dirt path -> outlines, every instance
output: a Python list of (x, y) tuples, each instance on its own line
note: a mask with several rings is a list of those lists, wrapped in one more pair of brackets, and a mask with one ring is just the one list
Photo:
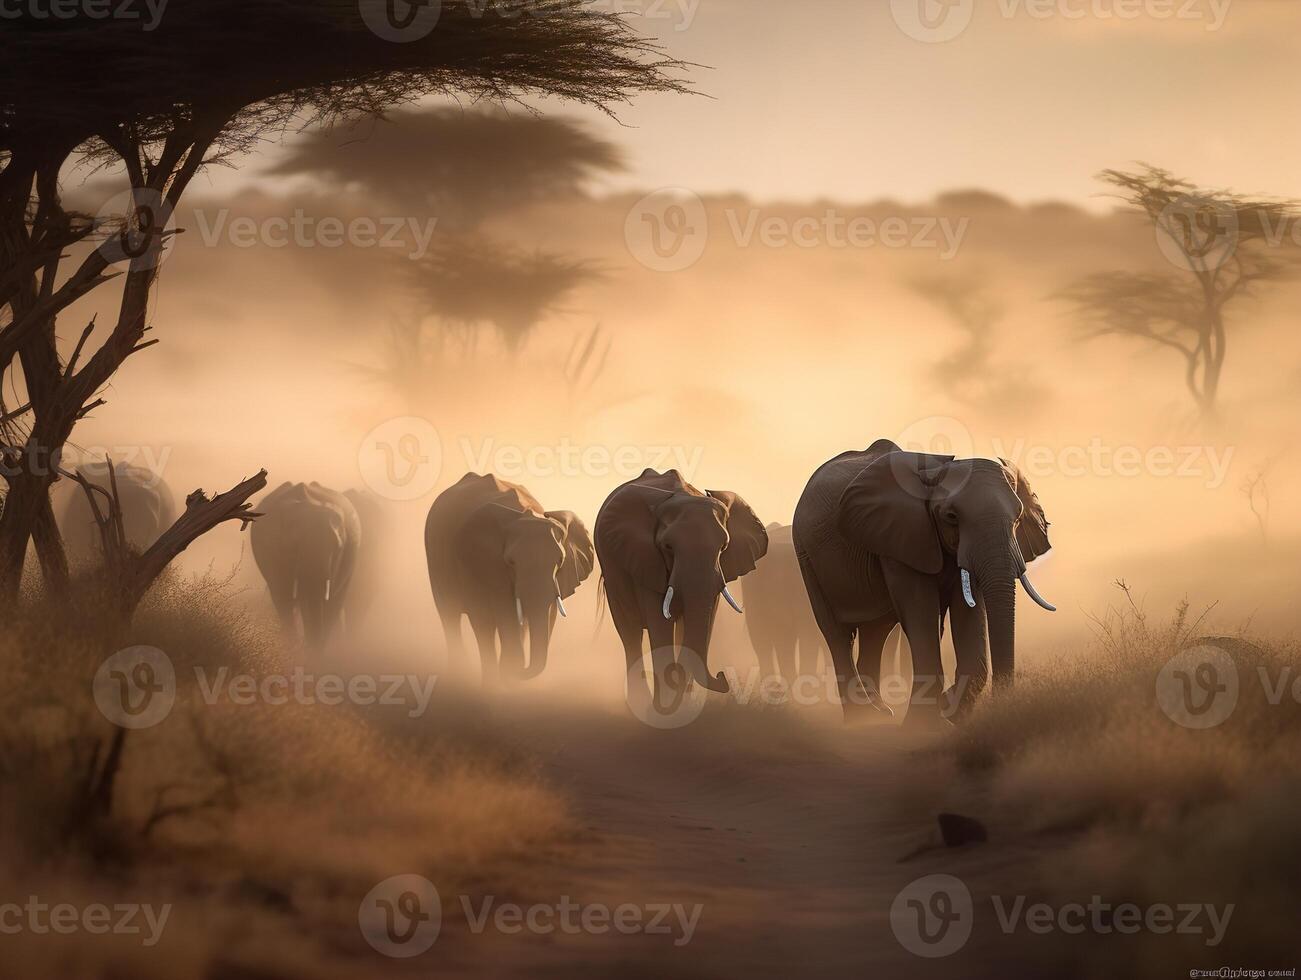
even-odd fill
[(501, 934), (491, 926), (476, 935), (444, 905), (446, 929), (459, 935), (457, 965), (482, 976), (766, 977), (821, 976), (941, 977), (982, 975), (969, 962), (920, 960), (901, 947), (890, 928), (890, 905), (899, 889), (920, 876), (942, 872), (979, 880), (1007, 857), (984, 848), (937, 850), (900, 862), (933, 834), (939, 798), (915, 791), (919, 742), (892, 730), (848, 732), (833, 724), (807, 725), (787, 713), (750, 712), (703, 719), (683, 730), (653, 731), (622, 715), (593, 715), (566, 729), (539, 717), (513, 720), (516, 732), (542, 758), (542, 776), (571, 798), (578, 834), (563, 846), (535, 857), (520, 874), (516, 894), (495, 896), (498, 902), (557, 904), (565, 896), (580, 906), (701, 906), (690, 941), (676, 914), (665, 919), (666, 934)]

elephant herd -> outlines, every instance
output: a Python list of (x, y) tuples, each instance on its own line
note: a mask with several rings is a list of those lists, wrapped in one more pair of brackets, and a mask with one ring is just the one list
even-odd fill
[[(427, 514), (424, 536), (429, 581), (453, 666), (463, 661), (462, 619), (470, 620), (485, 681), (535, 678), (546, 668), (552, 635), (567, 602), (599, 564), (606, 602), (626, 658), (629, 683), (643, 683), (642, 661), (649, 647), (654, 703), (693, 682), (712, 692), (728, 693), (729, 680), (709, 667), (710, 641), (720, 600), (743, 611), (730, 586), (736, 582), (746, 603), (746, 628), (763, 673), (793, 677), (815, 673), (820, 646), (828, 651), (846, 719), (882, 719), (893, 713), (880, 694), (883, 645), (897, 625), (908, 639), (914, 669), (907, 721), (936, 724), (968, 712), (992, 676), (995, 689), (1011, 685), (1015, 663), (1015, 587), (1018, 580), (1033, 601), (1052, 612), (1028, 578), (1027, 565), (1050, 550), (1044, 509), (1018, 467), (1004, 460), (972, 459), (905, 451), (888, 439), (842, 454), (816, 469), (797, 503), (793, 526), (764, 525), (743, 497), (731, 491), (699, 491), (675, 472), (647, 471), (609, 493), (590, 533), (571, 510), (547, 511), (524, 487), (472, 472), (437, 497)], [(262, 499), (251, 532), (253, 556), (283, 623), (316, 645), (363, 612), (378, 588), (383, 536), (379, 503), (367, 493), (285, 483)], [(946, 617), (956, 654), (953, 681), (946, 685), (940, 650)], [(166, 527), (170, 496), (138, 509)], [(80, 527), (85, 517), (69, 510), (62, 519)]]

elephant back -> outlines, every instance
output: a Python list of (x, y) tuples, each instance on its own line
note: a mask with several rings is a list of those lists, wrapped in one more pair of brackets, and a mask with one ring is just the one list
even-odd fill
[(337, 529), (343, 550), (342, 561), (349, 573), (362, 539), (361, 521), (356, 507), (346, 495), (317, 483), (284, 483), (261, 500), (254, 508), (264, 516), (251, 523), (251, 543), (255, 561), (265, 574), (270, 567), (291, 557), (296, 530), (308, 519), (318, 516), (325, 518)]
[(426, 519), (425, 530), (426, 556), (431, 576), (438, 581), (452, 583), (463, 577), (463, 570), (459, 568), (455, 547), (457, 535), (485, 506), (498, 505), (523, 513), (530, 512), (541, 516), (545, 513), (537, 499), (523, 486), (503, 480), (492, 474), (467, 473), (462, 479), (439, 495), (431, 506)]
[[(138, 551), (145, 551), (178, 517), (172, 490), (157, 472), (127, 463), (115, 463), (111, 477), (107, 462), (97, 461), (77, 466), (77, 473), (110, 493), (115, 483), (122, 512), (123, 526), (129, 546)], [(68, 480), (61, 493), (63, 501), (57, 512), (57, 520), (69, 557), (76, 561), (94, 560), (100, 553), (100, 534), (84, 489)], [(101, 513), (106, 513), (106, 500), (99, 499)]]
[(901, 451), (892, 440), (880, 439), (864, 450), (853, 450), (842, 453), (823, 464), (812, 475), (797, 505), (792, 531), (792, 538), (797, 551), (808, 551), (832, 539), (839, 539), (838, 510), (841, 496), (854, 480), (867, 466), (888, 453)]

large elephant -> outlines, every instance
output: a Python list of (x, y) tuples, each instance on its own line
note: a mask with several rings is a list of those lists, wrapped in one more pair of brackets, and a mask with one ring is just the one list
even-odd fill
[(316, 647), (323, 643), (339, 624), (362, 541), (360, 520), (354, 505), (344, 494), (314, 483), (285, 483), (262, 499), (255, 509), (263, 515), (252, 523), (250, 534), (254, 560), (270, 590), (272, 600), (286, 630), (294, 632), (296, 614), (306, 641)]
[(595, 526), (596, 551), (601, 564), (612, 619), (624, 646), (630, 680), (642, 663), (642, 634), (650, 634), (656, 705), (662, 703), (670, 663), (677, 663), (707, 690), (725, 693), (731, 688), (723, 674), (709, 674), (708, 653), (715, 613), (721, 595), (740, 613), (741, 609), (726, 586), (753, 570), (768, 548), (768, 538), (764, 526), (746, 502), (734, 492), (721, 491), (702, 492), (686, 483), (676, 469), (663, 474), (650, 469), (612, 492), (602, 507)]
[[(143, 552), (177, 520), (178, 513), (171, 489), (158, 473), (120, 461), (113, 466), (124, 531), (130, 548)], [(69, 559), (77, 563), (102, 560), (102, 540), (89, 503), (82, 487), (68, 479), (60, 482), (63, 501), (57, 520)], [(109, 492), (112, 488), (107, 462), (93, 462), (77, 466), (77, 473)], [(106, 514), (107, 500), (97, 495), (96, 503), (102, 514)]]
[[(1038, 595), (1028, 577), (1026, 564), (1049, 551), (1048, 523), (1035, 493), (1017, 468), (1008, 462), (906, 452), (889, 440), (880, 440), (864, 451), (846, 452), (818, 468), (802, 495), (794, 519), (794, 544), (814, 614), (830, 649), (846, 717), (891, 713), (879, 697), (881, 647), (896, 624), (901, 624), (912, 651), (914, 678), (909, 710), (910, 720), (940, 725), (946, 712), (965, 713), (988, 682), (987, 637), (995, 689), (1011, 686), (1015, 661), (1015, 585), (1019, 579), (1032, 599), (1051, 612), (1055, 609)], [(944, 691), (940, 644), (945, 613), (949, 615), (956, 656), (954, 687)], [(855, 683), (861, 676), (869, 698), (859, 697)], [(857, 666), (851, 651), (856, 633), (860, 642)]]
[(822, 635), (813, 616), (795, 552), (791, 526), (772, 523), (767, 526), (768, 552), (741, 583), (746, 631), (764, 677), (782, 676), (789, 685), (798, 677), (817, 675), (819, 655), (824, 648)]
[[(450, 665), (455, 669), (462, 663), (461, 616), (467, 616), (475, 633), (485, 684), (501, 678), (535, 679), (545, 668), (557, 614), (565, 615), (564, 600), (570, 598), (594, 570), (594, 548), (584, 524), (571, 511), (546, 511), (526, 489), (489, 475), (470, 473), (435, 499), (426, 519), (425, 544), (431, 590), (444, 628)], [(524, 632), (529, 636), (529, 663), (524, 662)], [(498, 636), (501, 644), (500, 661), (497, 652)]]

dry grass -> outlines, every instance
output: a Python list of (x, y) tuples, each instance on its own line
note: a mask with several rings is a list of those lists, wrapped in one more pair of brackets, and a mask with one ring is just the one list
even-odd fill
[[(1211, 631), (1182, 604), (1170, 623), (1153, 624), (1125, 590), (1125, 603), (1097, 621), (1095, 649), (1019, 680), (1014, 696), (985, 704), (949, 745), (960, 778), (954, 792), (966, 806), (981, 805), (996, 839), (1042, 845), (1042, 878), (1061, 901), (1086, 899), (1095, 894), (1140, 904), (1231, 903), (1237, 906), (1223, 945), (1207, 950), (1201, 937), (1140, 935), (1128, 941), (1092, 943), (1085, 952), (1103, 973), (1120, 965), (1140, 976), (1176, 965), (1210, 967), (1225, 962), (1279, 967), (1294, 965), (1283, 954), (1295, 949), (1291, 910), (1291, 871), (1301, 854), (1301, 707), (1290, 688), (1301, 658), (1295, 644), (1257, 644), (1238, 637), (1227, 642), (1241, 679), (1240, 697), (1230, 718), (1217, 728), (1196, 731), (1174, 723), (1155, 699), (1158, 673), (1172, 656)], [(1286, 682), (1281, 699), (1276, 699), (1280, 680)]]
[(384, 965), (364, 944), (356, 925), (357, 906), (372, 886), (392, 874), (422, 873), (447, 896), (473, 882), (490, 881), (513, 861), (568, 830), (565, 807), (472, 712), (441, 712), (437, 694), (427, 714), (413, 719), (401, 708), (205, 701), (193, 668), (265, 675), (293, 669), (277, 639), (241, 611), (227, 582), (168, 578), (146, 599), (129, 639), (165, 650), (177, 668), (177, 704), (161, 725), (128, 734), (106, 810), (88, 804), (87, 782), (99, 771), (116, 730), (95, 709), (90, 679), (103, 656), (87, 616), (57, 616), (48, 605), (5, 631), (0, 643), (0, 829), (4, 836), (0, 895), (37, 896), (44, 902), (144, 902), (175, 905), (161, 942), (150, 950), (137, 937), (23, 934), (5, 939), (13, 975), (200, 977), (257, 966), (258, 976), (355, 976)]

